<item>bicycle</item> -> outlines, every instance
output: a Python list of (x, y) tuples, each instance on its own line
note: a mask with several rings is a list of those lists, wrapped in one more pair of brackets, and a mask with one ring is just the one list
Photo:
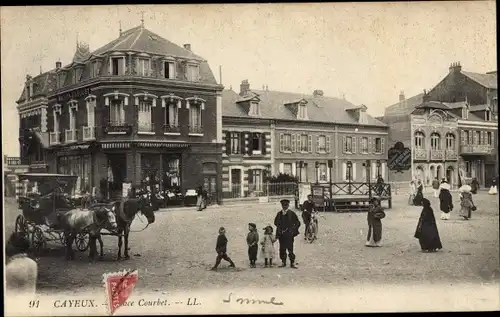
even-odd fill
[(312, 213), (311, 218), (311, 219), (307, 232), (305, 233), (306, 241), (308, 241), (310, 243), (317, 239), (318, 225), (318, 220), (315, 213)]

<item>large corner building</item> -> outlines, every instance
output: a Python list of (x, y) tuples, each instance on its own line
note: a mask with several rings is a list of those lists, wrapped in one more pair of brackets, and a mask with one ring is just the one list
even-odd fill
[(98, 189), (103, 178), (110, 180), (116, 193), (120, 192), (122, 183), (126, 182), (138, 185), (149, 175), (154, 175), (163, 189), (176, 189), (184, 192), (204, 183), (210, 191), (220, 197), (221, 183), (222, 106), (221, 94), (223, 87), (218, 84), (206, 60), (193, 53), (191, 45), (178, 46), (141, 26), (122, 32), (115, 40), (92, 52), (86, 45), (78, 44), (73, 60), (67, 66), (57, 61), (54, 69), (34, 77), (27, 76), (25, 86), (17, 103), (20, 120), (20, 139), (22, 164), (29, 164), (32, 170), (72, 174), (80, 176), (81, 189), (92, 190), (93, 186)]

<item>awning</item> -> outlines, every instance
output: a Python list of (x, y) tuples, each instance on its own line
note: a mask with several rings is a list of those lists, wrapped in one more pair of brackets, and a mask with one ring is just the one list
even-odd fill
[(102, 142), (101, 147), (104, 149), (119, 149), (130, 148), (131, 146), (130, 142), (107, 142), (103, 143)]

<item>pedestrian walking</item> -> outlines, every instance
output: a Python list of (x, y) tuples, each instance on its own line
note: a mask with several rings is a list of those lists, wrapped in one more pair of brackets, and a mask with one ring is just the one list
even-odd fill
[(496, 195), (497, 193), (497, 182), (495, 177), (492, 178), (492, 183), (489, 191), (488, 194), (492, 195)]
[(255, 268), (256, 267), (256, 263), (255, 263), (257, 259), (258, 249), (259, 236), (257, 231), (256, 224), (252, 223), (249, 223), (248, 226), (249, 232), (247, 235), (248, 254), (251, 268)]
[(479, 188), (479, 183), (476, 178), (473, 178), (470, 185), (471, 187), (471, 193), (473, 194), (477, 194), (477, 192)]
[(302, 217), (305, 227), (304, 236), (304, 240), (306, 239), (307, 233), (308, 232), (311, 220), (312, 213), (316, 211), (316, 208), (314, 203), (312, 199), (312, 195), (310, 193), (308, 196), (307, 194), (307, 199), (302, 205), (303, 212), (302, 213)]
[(447, 183), (445, 182), (440, 185), (440, 192), (439, 196), (440, 204), (440, 210), (442, 211), (440, 219), (443, 220), (449, 220), (450, 218), (451, 212), (453, 208), (453, 203), (452, 196), (450, 192), (451, 186)]
[(424, 198), (422, 201), (423, 208), (418, 222), (414, 237), (418, 239), (421, 247), (422, 252), (435, 252), (438, 250), (442, 249), (442, 246), (436, 223), (433, 210), (431, 204), (429, 200)]
[(459, 188), (460, 193), (461, 207), (459, 212), (459, 216), (463, 217), (465, 221), (471, 218), (471, 212), (476, 210), (476, 208), (472, 200), (471, 187), (470, 185), (464, 185)]
[(440, 189), (439, 191), (440, 185), (440, 183), (437, 177), (432, 181), (432, 186), (434, 193), (434, 197), (436, 197), (436, 199), (439, 195)]
[(422, 205), (423, 193), (423, 185), (421, 180), (418, 180), (417, 183), (417, 191), (414, 200), (414, 205), (416, 206), (420, 206)]
[(204, 209), (204, 199), (203, 186), (201, 185), (199, 185), (196, 192), (197, 192), (197, 210), (200, 211)]
[(364, 246), (371, 247), (378, 247), (382, 246), (381, 242), (382, 236), (382, 224), (381, 219), (385, 218), (385, 213), (382, 208), (380, 204), (380, 200), (376, 197), (370, 198), (370, 205), (369, 210), (367, 214), (368, 230), (367, 241)]
[(282, 210), (278, 212), (275, 218), (274, 223), (276, 227), (276, 237), (279, 242), (279, 248), (280, 258), (283, 264), (279, 267), (286, 267), (287, 251), (290, 261), (290, 267), (296, 269), (295, 263), (294, 244), (294, 239), (299, 233), (300, 222), (295, 212), (291, 211), (289, 208), (290, 201), (288, 199), (284, 199), (280, 201), (282, 208)]
[(408, 204), (410, 205), (414, 205), (414, 201), (417, 189), (416, 190), (416, 185), (414, 180), (411, 180), (409, 184), (409, 193)]
[(235, 266), (234, 262), (228, 257), (227, 252), (227, 246), (228, 240), (225, 234), (225, 229), (224, 227), (220, 227), (219, 232), (219, 234), (217, 238), (216, 247), (217, 256), (215, 265), (211, 268), (211, 270), (216, 271), (222, 259), (223, 259), (231, 264), (228, 266), (234, 268)]
[(384, 180), (380, 174), (379, 174), (377, 178), (376, 185), (376, 194), (377, 196), (381, 196), (383, 195), (384, 187)]
[(274, 256), (275, 253), (274, 244), (276, 240), (273, 234), (273, 227), (269, 225), (268, 226), (264, 228), (264, 235), (263, 239), (261, 243), (262, 247), (262, 254), (264, 258), (265, 262), (265, 267), (272, 267), (273, 263), (272, 263)]

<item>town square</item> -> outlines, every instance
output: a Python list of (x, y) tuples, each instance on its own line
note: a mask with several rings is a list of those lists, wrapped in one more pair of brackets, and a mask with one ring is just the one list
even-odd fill
[[(31, 310), (39, 307), (37, 296), (72, 296), (104, 290), (108, 315), (123, 306), (132, 306), (131, 294), (205, 291), (227, 291), (221, 305), (237, 304), (282, 306), (279, 296), (246, 297), (233, 290), (289, 291), (322, 292), (307, 311), (321, 312), (351, 310), (346, 306), (331, 308), (332, 300), (319, 303), (323, 289), (378, 287), (406, 287), (411, 298), (411, 287), (446, 287), (474, 295), (431, 302), (432, 292), (420, 291), (430, 310), (474, 310), (499, 306), (482, 288), (494, 289), (500, 282), (498, 177), (498, 114), (495, 7), (494, 1), (437, 3), (362, 3), (238, 5), (148, 5), (40, 7), (32, 14), (26, 8), (2, 7), (2, 35), (10, 45), (2, 47), (2, 79), (2, 140), (3, 151), (5, 284), (8, 297), (26, 302)], [(168, 307), (170, 300), (140, 298), (141, 306)], [(419, 310), (414, 304), (396, 306), (387, 299), (379, 309)], [(374, 299), (366, 292), (356, 298), (365, 304), (356, 309), (369, 311)], [(51, 309), (72, 307), (74, 299), (58, 299)], [(201, 306), (199, 297), (187, 297), (187, 306)], [(81, 299), (77, 304), (95, 307), (95, 299)], [(10, 302), (15, 314), (25, 309)], [(422, 23), (422, 15), (439, 22)], [(463, 19), (477, 21), (465, 25)]]

